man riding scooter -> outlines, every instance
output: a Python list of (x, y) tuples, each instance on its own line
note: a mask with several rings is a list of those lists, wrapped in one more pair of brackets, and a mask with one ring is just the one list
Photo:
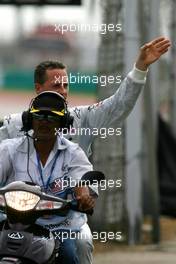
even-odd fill
[[(59, 131), (67, 127), (72, 120), (68, 111), (64, 98), (57, 93), (53, 92), (42, 92), (32, 102), (29, 108), (25, 113), (23, 117), (23, 128), (27, 135), (22, 137), (3, 141), (0, 147), (1, 158), (0, 161), (0, 181), (2, 186), (14, 181), (24, 181), (31, 182), (42, 187), (45, 192), (65, 199), (69, 196), (75, 197), (78, 202), (78, 206), (81, 211), (86, 211), (92, 209), (95, 204), (95, 199), (97, 196), (97, 188), (90, 186), (71, 187), (70, 182), (76, 184), (86, 172), (92, 170), (92, 166), (88, 160), (85, 154), (77, 144), (73, 143), (62, 137)], [(81, 227), (88, 221), (85, 213), (75, 212), (70, 210), (66, 217), (56, 216), (56, 215), (44, 217), (38, 220), (38, 224), (46, 227), (55, 233), (72, 230), (78, 233)], [(58, 264), (79, 264), (75, 240), (71, 239), (61, 240), (60, 252), (58, 260)], [(63, 182), (69, 183), (66, 186)]]

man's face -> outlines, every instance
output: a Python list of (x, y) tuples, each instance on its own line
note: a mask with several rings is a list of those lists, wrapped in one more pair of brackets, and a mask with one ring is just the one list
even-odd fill
[(46, 80), (43, 84), (35, 83), (35, 85), (36, 93), (38, 94), (44, 91), (53, 91), (59, 93), (66, 99), (67, 99), (68, 93), (68, 87), (69, 89), (68, 80), (68, 76), (66, 70), (67, 69), (47, 69), (45, 75), (46, 73)]
[(48, 113), (42, 112), (39, 114), (32, 114), (33, 116), (32, 121), (32, 125), (34, 132), (34, 137), (45, 142), (49, 141), (56, 138), (56, 133), (60, 127), (60, 120), (54, 114), (54, 118), (53, 120), (53, 115), (51, 115)]

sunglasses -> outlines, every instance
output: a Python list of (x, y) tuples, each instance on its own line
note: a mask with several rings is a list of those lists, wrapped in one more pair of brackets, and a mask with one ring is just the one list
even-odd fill
[(46, 120), (52, 122), (58, 121), (59, 119), (59, 117), (52, 115), (46, 114), (42, 114), (32, 113), (32, 117), (37, 120), (41, 120), (39, 121), (44, 120)]

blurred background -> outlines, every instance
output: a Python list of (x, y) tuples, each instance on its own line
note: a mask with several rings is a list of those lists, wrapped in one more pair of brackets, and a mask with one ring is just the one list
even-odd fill
[[(68, 68), (68, 72), (74, 74), (99, 75), (121, 75), (123, 79), (132, 68), (140, 46), (156, 37), (163, 35), (171, 39), (172, 43), (171, 51), (150, 67), (145, 88), (141, 94), (133, 111), (122, 125), (122, 135), (96, 139), (93, 148), (93, 153), (91, 160), (96, 168), (104, 172), (107, 179), (122, 179), (122, 187), (102, 191), (93, 218), (89, 220), (92, 230), (111, 232), (122, 232), (121, 240), (104, 243), (95, 242), (95, 264), (108, 262), (113, 263), (159, 263), (171, 263), (175, 261), (176, 235), (176, 126), (176, 64), (175, 38), (176, 34), (176, 0), (121, 0), (43, 1), (0, 0), (0, 117), (10, 113), (20, 112), (27, 108), (31, 98), (34, 96), (33, 71), (36, 65), (42, 61), (50, 59), (62, 61)], [(69, 101), (70, 105), (92, 104), (113, 94), (117, 89), (119, 85), (109, 84), (105, 87), (93, 83), (71, 84), (70, 89)], [(91, 25), (98, 24), (121, 24), (121, 31), (106, 32), (99, 30), (82, 31), (76, 30), (69, 31), (62, 34), (56, 30), (56, 26), (64, 24), (73, 25), (87, 24)]]

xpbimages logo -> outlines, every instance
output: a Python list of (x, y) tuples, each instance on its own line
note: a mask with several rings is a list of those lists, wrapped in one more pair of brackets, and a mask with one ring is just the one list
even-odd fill
[(73, 74), (74, 73), (69, 73), (68, 76), (54, 76), (54, 82), (57, 83), (62, 84), (66, 83), (73, 84), (100, 84), (100, 86), (105, 86), (108, 84), (120, 84), (121, 82), (121, 75), (100, 75), (100, 76), (95, 74), (91, 75), (82, 74), (78, 72), (79, 73)]
[(86, 185), (87, 186), (91, 188), (98, 188), (102, 191), (104, 191), (108, 189), (121, 188), (122, 186), (122, 179), (119, 178), (114, 180), (114, 179), (101, 180), (100, 182), (96, 180), (90, 181), (91, 180), (81, 181), (81, 179), (78, 183), (78, 181), (71, 178), (68, 179), (56, 179), (53, 184), (54, 184), (55, 189), (57, 187), (61, 188), (59, 189), (61, 190), (65, 190), (63, 189), (69, 188), (82, 187)]
[(86, 32), (84, 33), (93, 32), (98, 32), (101, 34), (106, 34), (109, 32), (121, 32), (122, 30), (122, 25), (121, 23), (115, 24), (87, 24), (78, 24), (72, 23), (70, 24), (55, 24), (55, 28), (54, 31), (59, 33), (63, 34), (66, 32)]
[[(105, 243), (109, 241), (121, 241), (122, 239), (122, 232), (118, 231), (119, 232), (111, 232), (113, 231), (108, 232), (104, 231), (100, 232), (93, 231), (92, 234), (92, 239), (94, 240), (98, 240), (103, 243)], [(78, 239), (87, 239), (91, 238), (88, 236), (88, 238), (86, 233), (77, 232), (70, 230), (61, 232), (57, 231), (53, 232), (55, 239), (58, 239), (63, 242), (64, 240), (68, 239), (68, 238), (73, 240)]]
[[(95, 128), (83, 128), (85, 127), (72, 128), (70, 125), (70, 128), (66, 128), (60, 129), (59, 130), (55, 129), (55, 135), (61, 135), (61, 134), (68, 137), (69, 136), (98, 136), (103, 139), (105, 139), (109, 136), (121, 136), (122, 132), (122, 128), (119, 127), (117, 128), (108, 127), (110, 128), (103, 127), (99, 128), (93, 127)], [(92, 105), (92, 108), (88, 108), (91, 109), (88, 111), (92, 111), (94, 109), (93, 107), (96, 107), (96, 103), (95, 105)]]

